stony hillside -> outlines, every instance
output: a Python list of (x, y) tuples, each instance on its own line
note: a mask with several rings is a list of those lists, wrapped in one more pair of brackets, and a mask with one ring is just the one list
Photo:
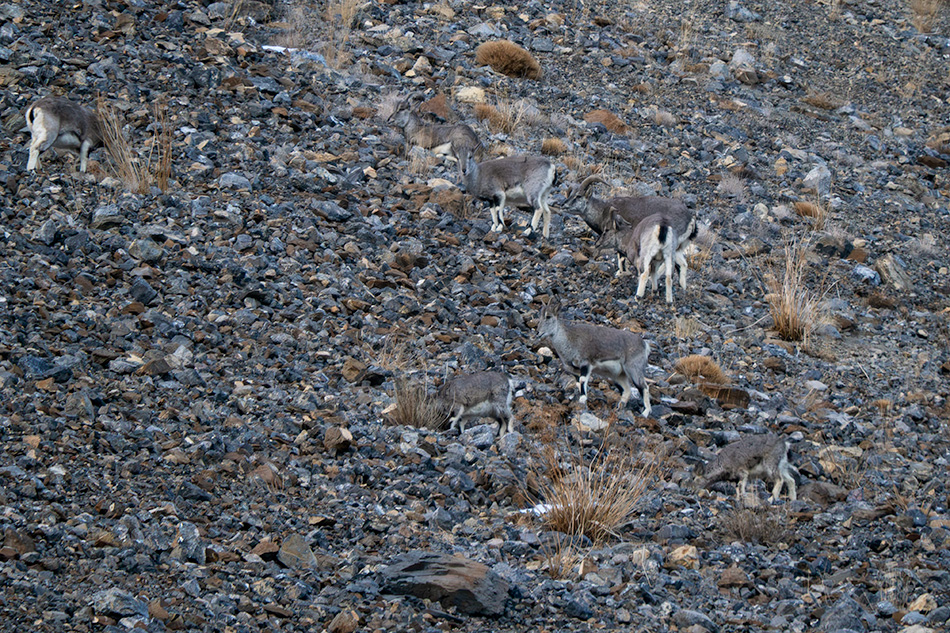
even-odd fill
[[(0, 631), (585, 631), (940, 631), (950, 623), (950, 405), (950, 280), (950, 141), (948, 8), (945, 2), (883, 0), (837, 1), (470, 4), (374, 1), (358, 4), (110, 0), (73, 3), (26, 0), (0, 5), (0, 189), (3, 239), (0, 248)], [(489, 213), (458, 190), (456, 168), (419, 148), (404, 154), (402, 133), (385, 120), (400, 98), (416, 93), (432, 118), (472, 124), (492, 156), (545, 150), (558, 166), (551, 237), (523, 236), (530, 215), (514, 210), (508, 231), (492, 233)], [(634, 299), (635, 278), (615, 275), (616, 264), (579, 217), (561, 212), (571, 185), (595, 173), (614, 191), (683, 199), (701, 222), (686, 289)], [(618, 412), (616, 389), (597, 379), (586, 417), (577, 410), (575, 385), (535, 333), (540, 307), (554, 295), (570, 318), (642, 331), (653, 348), (647, 375), (655, 406), (645, 419), (636, 400)], [(26, 172), (29, 140), (22, 113), (38, 97), (51, 94), (107, 104), (152, 182), (130, 187), (105, 149), (94, 152), (86, 175), (73, 155), (43, 154), (39, 171)], [(545, 483), (595, 462), (622, 472), (629, 459), (656, 464), (632, 515), (602, 538), (565, 535), (523, 509), (544, 498)], [(434, 391), (447, 374), (501, 368), (516, 379), (516, 432), (494, 442), (491, 426), (471, 424), (464, 433), (393, 424), (399, 398), (420, 384)], [(769, 431), (784, 437), (800, 475), (798, 500), (768, 506), (769, 481), (740, 501), (730, 483), (697, 488), (692, 469), (735, 438)], [(801, 263), (797, 285), (816, 306), (805, 341), (786, 341), (776, 329), (768, 298), (790, 263)], [(530, 52), (542, 67), (541, 79), (509, 78), (475, 62), (478, 45), (508, 38)], [(685, 377), (675, 363), (693, 354), (709, 357), (725, 372), (715, 386)], [(170, 178), (154, 178), (167, 151)], [(436, 578), (413, 586), (421, 569)]]

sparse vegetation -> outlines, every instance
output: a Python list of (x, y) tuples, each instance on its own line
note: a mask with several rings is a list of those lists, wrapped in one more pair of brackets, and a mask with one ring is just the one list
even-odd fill
[(628, 522), (647, 487), (656, 477), (658, 468), (655, 461), (639, 462), (632, 451), (615, 450), (609, 452), (601, 449), (589, 461), (574, 453), (564, 458), (552, 450), (546, 457), (547, 472), (541, 478), (540, 493), (543, 501), (551, 507), (542, 519), (549, 528), (569, 535), (585, 535), (595, 543), (599, 543), (616, 534)]
[(395, 379), (394, 396), (395, 404), (387, 410), (387, 419), (391, 424), (411, 426), (421, 428), (436, 430), (444, 428), (448, 420), (446, 413), (440, 405), (437, 397), (429, 391), (426, 381), (413, 381), (410, 377), (402, 376)]
[(575, 545), (574, 538), (559, 532), (552, 532), (549, 538), (543, 541), (541, 545), (542, 561), (542, 569), (546, 570), (551, 578), (555, 580), (568, 579), (577, 565), (581, 562), (582, 557)]
[(806, 284), (808, 242), (800, 242), (796, 244), (786, 243), (785, 247), (784, 270), (774, 271), (766, 276), (766, 285), (769, 292), (766, 297), (774, 324), (774, 328), (781, 338), (791, 341), (801, 341), (807, 345), (811, 333), (824, 321), (822, 293), (810, 290)]
[(820, 200), (815, 203), (804, 201), (795, 201), (794, 208), (797, 214), (802, 217), (806, 217), (812, 219), (812, 228), (817, 231), (824, 230), (830, 211), (830, 205), (823, 203)]
[(695, 354), (678, 359), (675, 364), (675, 371), (684, 376), (693, 382), (699, 384), (707, 382), (723, 385), (731, 383), (730, 379), (716, 362), (707, 356)]
[(542, 141), (541, 152), (544, 155), (555, 156), (559, 156), (563, 154), (567, 151), (567, 146), (565, 142), (558, 138), (546, 138)]
[(910, 0), (909, 5), (912, 15), (912, 22), (915, 28), (921, 33), (931, 33), (942, 8), (947, 5), (946, 0)]
[(753, 508), (744, 507), (732, 509), (721, 515), (719, 524), (725, 536), (726, 542), (739, 541), (756, 544), (769, 545), (783, 541), (789, 535), (787, 509), (764, 505)]
[(162, 100), (156, 101), (153, 107), (155, 120), (152, 124), (153, 135), (149, 142), (149, 152), (143, 161), (125, 137), (125, 120), (119, 110), (101, 97), (97, 102), (97, 108), (102, 128), (104, 143), (111, 157), (116, 177), (121, 180), (129, 191), (141, 194), (146, 194), (154, 183), (163, 192), (167, 190), (171, 171), (172, 133), (167, 121), (167, 104)]
[(499, 132), (509, 135), (524, 131), (524, 127), (532, 122), (532, 112), (530, 106), (523, 101), (512, 102), (501, 100), (495, 106), (482, 103), (475, 105), (474, 110), (475, 117), (479, 120), (485, 121), (493, 132)]
[(530, 53), (507, 39), (482, 43), (476, 50), (476, 64), (481, 65), (487, 65), (497, 72), (511, 77), (537, 80), (541, 78), (542, 74), (540, 65)]

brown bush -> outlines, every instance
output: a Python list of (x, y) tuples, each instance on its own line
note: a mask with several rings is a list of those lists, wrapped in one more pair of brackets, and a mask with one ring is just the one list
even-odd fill
[(599, 109), (587, 113), (584, 117), (585, 122), (592, 123), (599, 123), (605, 126), (608, 131), (619, 134), (624, 134), (628, 132), (629, 128), (624, 122), (615, 115), (607, 110)]
[(546, 138), (542, 141), (541, 152), (543, 155), (558, 156), (562, 155), (568, 149), (564, 141), (558, 138)]
[(476, 50), (476, 64), (481, 65), (489, 65), (493, 69), (498, 72), (511, 77), (538, 80), (542, 75), (541, 67), (535, 58), (526, 50), (508, 40), (499, 40), (482, 43)]
[(435, 430), (445, 428), (448, 418), (437, 397), (429, 392), (425, 383), (413, 382), (405, 377), (400, 377), (395, 380), (394, 395), (396, 402), (386, 413), (388, 422), (395, 425), (403, 425)]
[(760, 508), (740, 508), (731, 510), (723, 515), (720, 521), (720, 525), (726, 537), (726, 542), (739, 541), (767, 545), (777, 543), (786, 539), (789, 534), (789, 530), (786, 526), (788, 521), (788, 517), (785, 511), (768, 507)]
[(697, 384), (705, 382), (710, 382), (721, 385), (729, 384), (730, 380), (717, 363), (707, 356), (695, 354), (680, 358), (675, 364), (675, 371), (683, 375)]

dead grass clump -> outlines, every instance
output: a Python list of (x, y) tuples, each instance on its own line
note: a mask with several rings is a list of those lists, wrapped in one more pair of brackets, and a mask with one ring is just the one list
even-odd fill
[(912, 15), (912, 22), (915, 28), (921, 33), (931, 33), (939, 15), (942, 5), (946, 4), (946, 0), (910, 0), (909, 5)]
[(575, 567), (581, 563), (582, 557), (576, 546), (573, 538), (559, 532), (555, 532), (541, 543), (541, 551), (543, 558), (542, 569), (546, 570), (551, 578), (555, 580), (566, 579), (570, 577)]
[(684, 339), (689, 339), (701, 332), (705, 329), (697, 319), (690, 317), (678, 316), (674, 322), (674, 334), (677, 338)]
[(663, 127), (671, 127), (677, 125), (677, 118), (671, 113), (667, 111), (658, 109), (655, 114), (654, 119), (656, 125)]
[(766, 278), (766, 285), (769, 291), (766, 297), (774, 323), (774, 328), (782, 339), (792, 341), (801, 341), (807, 345), (810, 335), (824, 320), (822, 293), (812, 292), (805, 283), (807, 264), (807, 244), (801, 243), (794, 245), (786, 242), (784, 271), (770, 273)]
[(388, 422), (395, 425), (403, 425), (426, 429), (437, 430), (444, 428), (448, 418), (436, 395), (429, 392), (427, 382), (413, 382), (409, 377), (403, 376), (395, 380), (394, 394), (395, 404), (387, 409), (386, 413)]
[(708, 382), (723, 385), (730, 383), (730, 379), (716, 362), (707, 356), (694, 354), (682, 358), (676, 361), (674, 368), (677, 373), (681, 374), (696, 384), (700, 384)]
[(688, 268), (698, 271), (702, 270), (711, 257), (717, 240), (717, 234), (711, 230), (709, 226), (704, 223), (700, 223), (696, 238), (691, 243), (687, 253)]
[(476, 50), (476, 64), (481, 65), (488, 65), (497, 72), (511, 77), (537, 80), (541, 78), (542, 74), (540, 65), (534, 57), (526, 50), (508, 40), (499, 40), (482, 43)]
[(802, 99), (802, 101), (817, 108), (825, 110), (834, 110), (844, 105), (842, 102), (834, 98), (828, 92), (822, 92), (820, 93), (811, 93)]
[(494, 106), (482, 103), (474, 105), (474, 115), (478, 120), (485, 121), (493, 132), (511, 135), (524, 130), (525, 126), (532, 122), (534, 114), (528, 104), (523, 101), (512, 102), (500, 101)]
[(628, 523), (639, 501), (649, 485), (657, 477), (658, 467), (655, 461), (639, 462), (632, 451), (615, 450), (609, 451), (601, 450), (588, 462), (576, 453), (562, 461), (552, 449), (547, 456), (547, 473), (541, 480), (539, 491), (549, 508), (542, 518), (550, 529), (572, 536), (583, 535), (600, 544)]
[(625, 134), (629, 131), (629, 127), (618, 117), (610, 111), (602, 109), (598, 109), (587, 113), (583, 117), (585, 122), (592, 123), (598, 123), (604, 125), (608, 131), (618, 134)]
[(717, 191), (721, 194), (727, 197), (736, 199), (742, 201), (746, 199), (746, 189), (744, 180), (741, 176), (731, 173), (726, 173), (721, 176)]
[(827, 204), (815, 203), (804, 201), (799, 201), (794, 203), (794, 208), (797, 214), (801, 217), (806, 217), (812, 219), (812, 228), (815, 230), (823, 230), (826, 224), (829, 214), (830, 206)]
[(163, 191), (167, 190), (171, 169), (171, 147), (172, 133), (167, 121), (167, 106), (163, 98), (155, 102), (153, 112), (156, 120), (152, 124), (153, 136), (150, 140), (148, 153), (143, 161), (124, 135), (125, 119), (117, 109), (100, 97), (97, 102), (97, 109), (106, 148), (111, 156), (116, 177), (123, 182), (128, 190), (140, 194), (148, 193), (150, 187), (154, 184)]
[(546, 138), (542, 141), (541, 152), (543, 155), (554, 156), (559, 156), (563, 154), (567, 151), (567, 144), (561, 139), (551, 137), (553, 138)]
[(727, 542), (737, 541), (766, 545), (775, 544), (787, 538), (789, 532), (786, 526), (788, 521), (787, 511), (783, 508), (762, 506), (753, 508), (738, 508), (730, 510), (722, 515), (719, 523)]

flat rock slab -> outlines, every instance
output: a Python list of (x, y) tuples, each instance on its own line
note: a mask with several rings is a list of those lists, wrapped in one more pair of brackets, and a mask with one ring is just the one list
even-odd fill
[(382, 570), (381, 586), (384, 593), (405, 594), (440, 602), (444, 607), (455, 606), (460, 613), (496, 616), (503, 614), (509, 584), (483, 564), (458, 556), (443, 555), (429, 552), (413, 551), (398, 557), (395, 562)]

